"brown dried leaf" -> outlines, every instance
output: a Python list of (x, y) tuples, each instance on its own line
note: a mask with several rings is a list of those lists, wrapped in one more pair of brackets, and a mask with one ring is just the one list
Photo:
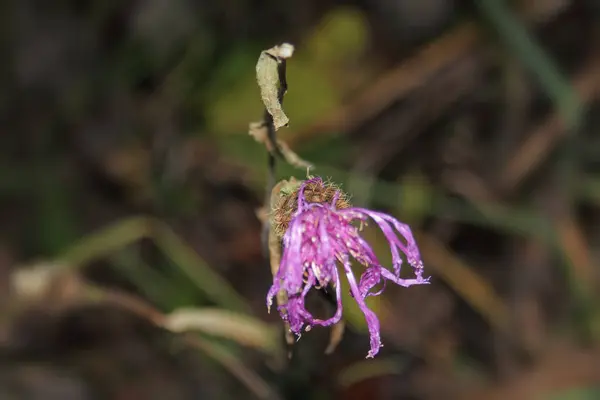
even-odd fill
[(279, 89), (281, 84), (279, 74), (279, 64), (284, 60), (292, 56), (294, 50), (294, 46), (284, 42), (282, 45), (274, 47), (268, 50), (261, 52), (256, 67), (256, 72), (257, 82), (260, 88), (261, 97), (267, 111), (272, 116), (275, 130), (288, 125), (289, 119), (284, 112), (279, 96)]

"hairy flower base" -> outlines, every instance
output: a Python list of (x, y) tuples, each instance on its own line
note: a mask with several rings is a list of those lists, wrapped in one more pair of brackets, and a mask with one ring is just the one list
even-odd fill
[[(341, 193), (336, 194), (330, 203), (309, 203), (304, 195), (304, 190), (307, 185), (323, 185), (323, 181), (317, 177), (303, 182), (298, 189), (297, 208), (283, 237), (283, 253), (280, 265), (272, 286), (267, 295), (267, 305), (270, 310), (274, 297), (281, 291), (286, 292), (288, 302), (278, 307), (281, 317), (289, 323), (290, 331), (299, 336), (306, 325), (306, 331), (314, 326), (329, 326), (339, 322), (342, 316), (341, 287), (338, 265), (342, 266), (350, 287), (350, 292), (365, 316), (370, 335), (371, 347), (367, 357), (375, 357), (381, 346), (379, 321), (375, 313), (368, 308), (365, 302), (366, 297), (380, 295), (384, 289), (375, 292), (371, 291), (376, 285), (390, 281), (405, 287), (413, 285), (429, 283), (429, 278), (423, 278), (423, 266), (418, 248), (409, 227), (386, 214), (361, 208), (351, 207), (338, 210), (336, 205)], [(393, 272), (381, 265), (370, 246), (360, 235), (356, 222), (366, 222), (370, 218), (379, 226), (389, 243), (392, 255)], [(324, 320), (314, 318), (305, 306), (305, 298), (312, 287), (326, 287), (331, 284), (335, 289), (337, 302), (337, 310), (331, 318)], [(404, 253), (415, 274), (415, 279), (400, 279), (402, 260), (401, 253)], [(366, 267), (358, 283), (352, 270), (350, 256)]]

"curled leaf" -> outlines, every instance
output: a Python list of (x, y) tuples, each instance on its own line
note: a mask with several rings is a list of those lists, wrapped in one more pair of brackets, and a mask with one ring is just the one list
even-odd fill
[(283, 84), (280, 75), (280, 66), (286, 59), (291, 57), (294, 50), (294, 46), (284, 42), (282, 45), (274, 47), (268, 50), (261, 52), (256, 67), (256, 72), (257, 82), (259, 86), (262, 100), (268, 113), (272, 116), (275, 130), (288, 125), (289, 119), (286, 115), (281, 104), (282, 96), (279, 90), (286, 90), (282, 86)]

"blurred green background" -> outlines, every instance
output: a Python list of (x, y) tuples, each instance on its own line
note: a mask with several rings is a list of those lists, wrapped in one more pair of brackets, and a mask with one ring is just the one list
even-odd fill
[[(0, 3), (0, 275), (0, 399), (368, 399), (600, 399), (600, 323), (598, 258), (600, 254), (600, 8), (596, 0), (349, 0), (103, 0), (17, 0)], [(288, 64), (285, 109), (292, 123), (277, 136), (317, 168), (312, 172), (342, 184), (355, 204), (388, 212), (413, 226), (432, 285), (407, 289), (389, 285), (384, 294), (368, 303), (381, 316), (383, 348), (375, 360), (365, 360), (369, 342), (362, 314), (350, 300), (345, 304), (346, 334), (334, 354), (324, 355), (329, 329), (314, 329), (295, 344), (292, 359), (288, 359), (280, 318), (266, 312), (265, 297), (273, 278), (261, 250), (259, 218), (267, 179), (267, 151), (248, 134), (248, 123), (261, 120), (263, 111), (254, 70), (260, 52), (286, 40), (297, 48)], [(365, 234), (388, 266), (391, 260), (380, 233), (368, 229)], [(277, 178), (304, 177), (307, 172), (279, 162)], [(332, 312), (317, 296), (308, 305), (316, 314)]]

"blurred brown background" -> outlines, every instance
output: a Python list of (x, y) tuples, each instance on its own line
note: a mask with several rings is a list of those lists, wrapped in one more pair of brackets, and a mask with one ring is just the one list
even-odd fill
[[(600, 399), (600, 309), (599, 305), (600, 209), (600, 3), (595, 0), (262, 0), (17, 0), (0, 3), (0, 284), (0, 399), (81, 399), (533, 399), (556, 400)], [(386, 211), (413, 226), (433, 285), (407, 289), (391, 286), (371, 304), (381, 318), (384, 347), (375, 360), (364, 360), (368, 344), (362, 313), (347, 304), (347, 333), (334, 355), (323, 355), (329, 332), (318, 328), (303, 336), (288, 361), (279, 317), (266, 312), (265, 296), (272, 280), (260, 243), (261, 226), (256, 214), (264, 196), (267, 165), (266, 149), (247, 135), (248, 124), (261, 118), (262, 108), (254, 70), (260, 52), (286, 40), (297, 49), (288, 63), (285, 109), (292, 122), (277, 135), (317, 168), (313, 172), (343, 184), (355, 204)], [(366, 231), (384, 261), (390, 262), (383, 242), (375, 231)], [(306, 172), (280, 164), (277, 177), (304, 176)]]

